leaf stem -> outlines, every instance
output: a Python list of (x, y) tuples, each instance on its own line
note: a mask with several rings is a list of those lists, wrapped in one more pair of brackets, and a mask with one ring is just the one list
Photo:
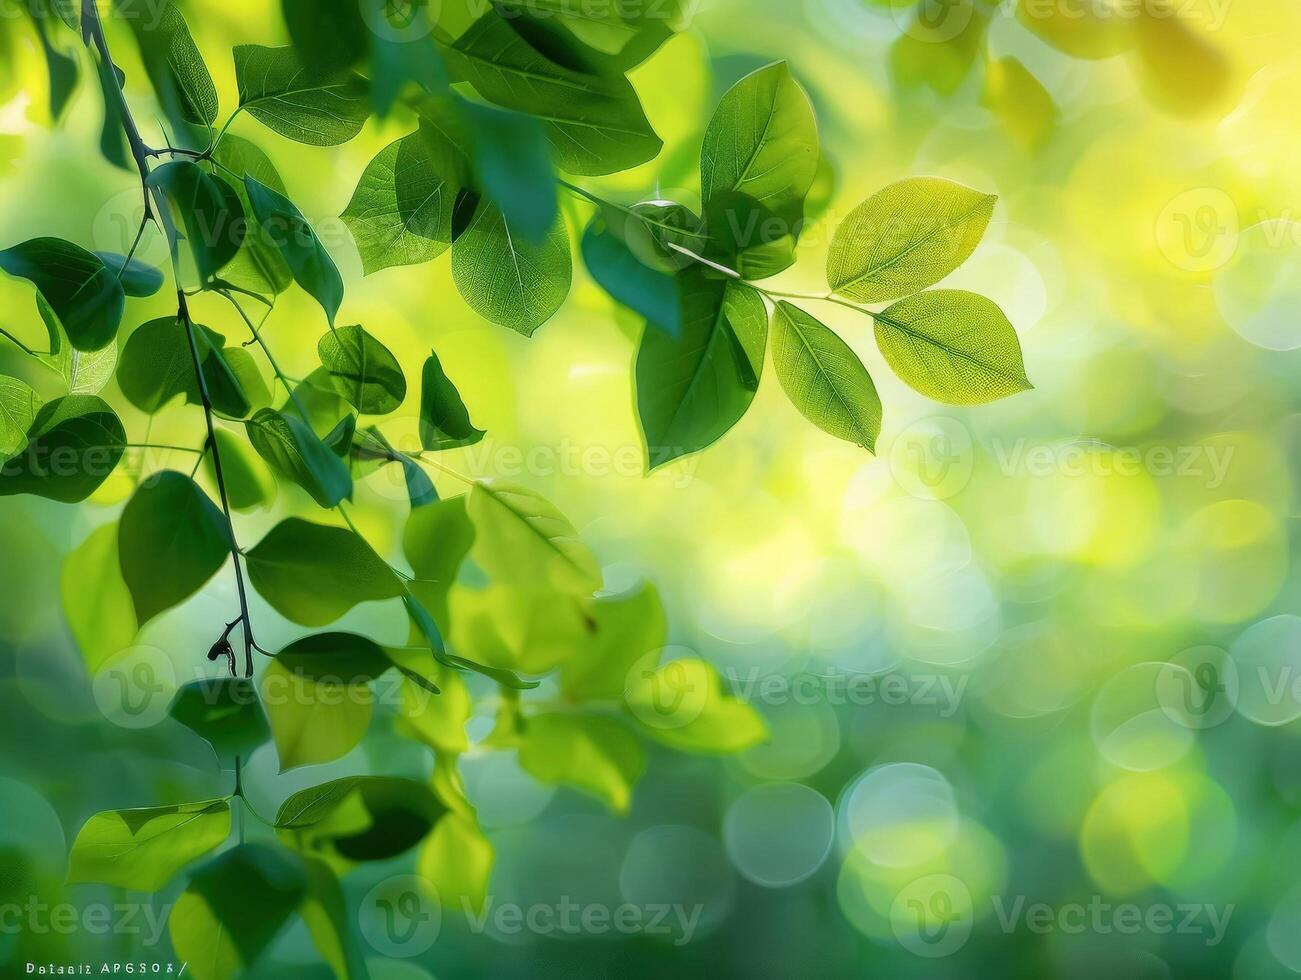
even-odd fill
[[(280, 368), (271, 350), (261, 336), (259, 326), (255, 325), (244, 309), (225, 287), (216, 291), (229, 301), (237, 311), (250, 331), (254, 340), (263, 351), (277, 379), (285, 389), (295, 409), (304, 422), (308, 422), (308, 417), (297, 397), (297, 395), (288, 378)], [(273, 303), (262, 318), (263, 325), (275, 306)]]
[(253, 674), (252, 648), (254, 641), (239, 549), (233, 522), (221, 459), (215, 436), (213, 409), (181, 278), (177, 251), (178, 235), (166, 211), (161, 205), (155, 210), (149, 184), (151, 150), (142, 138), (115, 69), (96, 0), (82, 0), (82, 17), (84, 38), (98, 53), (107, 77), (115, 80), (111, 88), (119, 109), (119, 118), (140, 178), (144, 208), (142, 225), (152, 219), (163, 228), (169, 243), (178, 303), (177, 320), (183, 324), (191, 353), (192, 364), (203, 406), (207, 435), (205, 447), (211, 449), (215, 476), (226, 526), (235, 573), (243, 631), (246, 677)]
[(8, 331), (0, 327), (0, 335), (7, 339), (20, 349), (25, 353), (31, 356), (52, 356), (43, 352), (35, 351)]

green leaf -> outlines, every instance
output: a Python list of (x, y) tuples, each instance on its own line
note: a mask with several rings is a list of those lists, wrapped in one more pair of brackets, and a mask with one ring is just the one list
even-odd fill
[(222, 761), (227, 761), (237, 756), (245, 757), (269, 738), (269, 729), (253, 682), (245, 678), (218, 677), (201, 679), (182, 686), (178, 691), (169, 711), (171, 717), (209, 742)]
[(645, 751), (639, 739), (620, 721), (612, 718), (566, 713), (551, 713), (530, 716), (518, 755), (519, 765), (543, 783), (569, 785), (599, 800), (615, 813), (623, 814), (628, 811), (633, 786), (645, 770)]
[(759, 293), (744, 285), (711, 278), (699, 270), (689, 269), (678, 276), (681, 335), (675, 338), (666, 330), (645, 329), (637, 354), (636, 369), (637, 406), (651, 469), (712, 445), (738, 422), (752, 402), (762, 370), (767, 331), (767, 312)]
[(115, 469), (125, 449), (126, 436), (121, 422), (106, 403), (96, 395), (70, 395), (45, 403), (38, 412), (27, 434), (29, 444), (0, 468), (0, 496), (28, 493), (67, 503), (77, 503), (91, 495)]
[(576, 702), (614, 700), (623, 696), (629, 672), (639, 659), (666, 646), (668, 633), (667, 619), (658, 591), (650, 584), (642, 583), (625, 593), (598, 597), (585, 607), (584, 613), (595, 626), (560, 667), (561, 686), (567, 698)]
[(43, 356), (39, 358), (64, 378), (69, 394), (98, 394), (112, 378), (118, 361), (118, 349), (115, 343), (96, 351), (83, 352), (64, 342), (54, 356)]
[(392, 569), (357, 535), (346, 529), (315, 524), (296, 518), (289, 518), (276, 526), (246, 554), (250, 579), (257, 590), (278, 613), (295, 622), (308, 626), (321, 626), (336, 620), (358, 603), (392, 598), (401, 594), (401, 584)]
[[(273, 296), (283, 292), (293, 281), (293, 275), (275, 244), (259, 234), (246, 234), (240, 250), (221, 272), (224, 279), (256, 292)], [(227, 132), (213, 152), (213, 159), (223, 170), (219, 172), (223, 180), (232, 175), (228, 182), (238, 197), (245, 216), (254, 214), (243, 179), (251, 176), (263, 185), (283, 195), (286, 189), (279, 174), (266, 154), (253, 143)]]
[(299, 909), (299, 913), (307, 926), (315, 946), (326, 964), (338, 980), (370, 980), (370, 974), (361, 949), (350, 926), (350, 915), (339, 882), (334, 873), (324, 861), (308, 860), (304, 862), (308, 877), (308, 892)]
[(645, 733), (678, 751), (711, 754), (737, 753), (767, 738), (765, 723), (752, 706), (723, 692), (719, 676), (712, 665), (697, 659), (685, 659), (633, 671), (629, 674), (625, 690), (626, 702)]
[(540, 243), (534, 244), (516, 232), (498, 208), (485, 200), (480, 206), (470, 226), (453, 246), (452, 269), (455, 282), (464, 300), (484, 318), (528, 336), (555, 314), (568, 295), (572, 281), (572, 260), (567, 232), (562, 221), (558, 221)]
[(624, 0), (618, 3), (576, 3), (571, 0), (497, 0), (496, 6), (533, 45), (570, 67), (607, 75), (620, 75), (642, 63), (672, 36), (676, 24), (683, 13), (680, 0)]
[[(259, 507), (274, 500), (278, 488), (275, 480), (267, 466), (246, 441), (223, 429), (217, 429), (215, 453), (220, 456), (229, 504), (233, 510), (247, 510)], [(215, 481), (214, 453), (209, 452), (204, 459), (205, 472)]]
[(246, 424), (246, 430), (250, 441), (257, 452), (274, 470), (305, 489), (321, 507), (330, 508), (349, 497), (352, 491), (351, 477), (344, 462), (321, 442), (309, 426), (299, 418), (270, 409), (261, 409)]
[(342, 757), (358, 745), (368, 729), (372, 715), (374, 696), (366, 684), (351, 685), (316, 681), (275, 662), (267, 667), (261, 679), (261, 689), (282, 773), (299, 766), (329, 762)]
[(27, 433), (44, 402), (36, 391), (20, 379), (6, 376), (0, 376), (0, 459), (8, 458), (27, 444)]
[(176, 221), (181, 227), (200, 282), (207, 283), (236, 255), (247, 233), (247, 223), (239, 197), (227, 182), (206, 172), (191, 160), (176, 160), (162, 165), (151, 172), (148, 184), (166, 197)]
[(219, 106), (216, 88), (178, 5), (169, 0), (160, 13), (150, 0), (127, 0), (119, 5), (117, 13), (131, 25), (140, 48), (141, 58), (158, 100), (173, 121), (211, 127), (217, 118)]
[(1019, 340), (1013, 327), (997, 304), (980, 295), (958, 290), (933, 290), (905, 299), (874, 316), (876, 338), (880, 350), (894, 372), (914, 389), (935, 400), (958, 405), (978, 404), (996, 400), (1033, 387), (1026, 376)]
[(347, 684), (364, 683), (381, 675), (392, 667), (392, 662), (380, 646), (366, 637), (351, 633), (333, 632), (302, 637), (277, 653), (277, 661), (287, 669), (314, 681)]
[(43, 19), (36, 17), (33, 22), (46, 64), (49, 89), (49, 109), (51, 118), (57, 120), (61, 117), (68, 104), (75, 89), (78, 77), (78, 61), (59, 51), (51, 42), (47, 25)]
[(130, 499), (121, 515), (118, 544), (122, 573), (132, 595), (139, 624), (145, 624), (158, 613), (177, 605), (198, 591), (224, 565), (231, 553), (232, 541), (223, 514), (191, 479), (175, 471), (160, 471), (144, 482)]
[(410, 588), (417, 591), (422, 602), (433, 609), (435, 616), (443, 622), (447, 621), (446, 597), (475, 538), (475, 529), (466, 512), (466, 496), (462, 495), (433, 503), (410, 513), (403, 534), (403, 552), (418, 581), (410, 583)]
[(305, 66), (291, 46), (273, 48), (254, 45), (239, 45), (233, 50), (240, 108), (282, 136), (308, 145), (333, 146), (349, 141), (359, 133), (369, 115), (366, 81), (349, 70), (325, 71)]
[(361, 15), (358, 0), (281, 0), (280, 7), (296, 54), (314, 68), (324, 71), (337, 70), (349, 67), (361, 59), (367, 51), (368, 25)]
[(125, 292), (115, 273), (96, 255), (72, 243), (57, 238), (36, 238), (0, 252), (0, 268), (11, 275), (31, 281), (57, 318), (73, 346), (81, 351), (94, 351), (109, 345), (116, 335), (125, 308)]
[(95, 254), (120, 281), (126, 296), (141, 298), (147, 298), (157, 293), (164, 283), (164, 276), (160, 270), (137, 259), (106, 251), (96, 251)]
[(318, 343), (318, 354), (335, 390), (363, 414), (382, 415), (396, 410), (406, 397), (407, 385), (400, 366), (389, 350), (360, 326), (344, 326), (323, 335)]
[(531, 489), (504, 480), (476, 481), (469, 495), (466, 510), (476, 530), (476, 558), (488, 574), (496, 580), (524, 591), (554, 590), (587, 596), (602, 586), (601, 569), (594, 556), (582, 542), (572, 524), (551, 504)]
[(817, 126), (811, 104), (783, 61), (766, 66), (742, 79), (724, 95), (706, 131), (701, 158), (702, 191), (706, 201), (729, 192), (740, 193), (783, 217), (798, 220), (802, 213), (802, 204), (817, 174), (820, 153)]
[(92, 816), (78, 833), (69, 858), (68, 883), (101, 883), (138, 891), (154, 892), (164, 887), (181, 868), (223, 843), (230, 832), (230, 807), (224, 799), (196, 803), (103, 812)]
[(543, 239), (555, 223), (558, 215), (557, 186), (545, 126), (534, 116), (460, 99), (456, 105), (473, 135), (470, 145), (477, 188), (499, 208), (512, 228), (532, 243)]
[(96, 528), (65, 560), (60, 579), (60, 591), (65, 618), (80, 649), (88, 671), (92, 675), (109, 659), (132, 643), (138, 629), (131, 595), (122, 575), (118, 550), (118, 524), (110, 523)]
[(419, 429), (423, 449), (433, 451), (464, 447), (480, 442), (486, 433), (471, 424), (468, 412), (455, 386), (444, 372), (435, 352), (431, 352), (423, 367)]
[(419, 842), (446, 813), (447, 808), (426, 785), (413, 780), (386, 776), (352, 776), (304, 790), (291, 796), (282, 804), (275, 821), (277, 828), (300, 831), (321, 827), (342, 808), (357, 801), (371, 819), (362, 831), (329, 835), (330, 844), (340, 856), (353, 861), (384, 860), (400, 855)]
[[(662, 241), (671, 241), (691, 250), (699, 249), (694, 229), (700, 222), (685, 208), (674, 205), (669, 207), (657, 207), (650, 214), (638, 208), (641, 217), (610, 208), (604, 209), (595, 216), (584, 234), (581, 245), (584, 262), (591, 277), (613, 298), (676, 338), (681, 332), (681, 310), (673, 274), (684, 262), (679, 253), (673, 261), (665, 253)], [(668, 223), (690, 223), (680, 234)]]
[(898, 299), (934, 285), (962, 264), (977, 247), (991, 219), (996, 198), (945, 179), (927, 177), (906, 179), (890, 185), (857, 207), (836, 231), (828, 258), (827, 275), (832, 291), (864, 304)]
[(194, 872), (186, 889), (173, 905), (167, 922), (175, 956), (197, 980), (221, 980), (244, 975), (280, 932), (307, 892), (307, 878), (300, 860), (281, 849), (262, 844), (242, 844), (215, 857)]
[(434, 128), (423, 124), (418, 131), (390, 144), (366, 166), (348, 206), (341, 216), (356, 241), (366, 275), (388, 267), (423, 263), (438, 257), (451, 245), (454, 206), (462, 184), (458, 176), (462, 168), (459, 151)]
[(874, 384), (866, 369), (850, 347), (837, 335), (809, 314), (787, 302), (779, 302), (772, 323), (773, 364), (779, 379), (791, 402), (811, 422), (827, 433), (874, 451), (882, 422), (882, 405)]
[(460, 910), (468, 907), (480, 913), (485, 903), (494, 861), (494, 848), (476, 822), (472, 812), (453, 812), (440, 819), (421, 847), (417, 873), (431, 882), (444, 906)]
[(321, 303), (332, 326), (343, 298), (344, 286), (336, 266), (308, 222), (288, 198), (263, 184), (252, 176), (246, 175), (244, 180), (247, 196), (259, 224), (259, 234), (277, 248), (297, 284)]
[[(198, 405), (202, 402), (193, 367), (193, 357), (185, 325), (172, 317), (162, 317), (141, 325), (128, 338), (117, 366), (117, 380), (122, 393), (132, 405), (152, 415), (160, 411), (176, 396), (183, 395), (188, 403)], [(234, 359), (245, 360), (247, 353), (238, 348), (223, 350), (225, 338), (206, 327), (195, 325), (195, 343), (199, 350), (205, 378), (213, 406), (220, 414), (233, 418), (243, 418), (251, 409), (251, 398), (227, 355)]]
[(648, 122), (631, 84), (624, 77), (605, 77), (566, 69), (538, 52), (502, 17), (493, 11), (480, 19), (442, 54), (449, 71), (457, 80), (469, 81), (483, 98), (500, 106), (536, 116), (542, 120), (558, 167), (572, 173), (592, 176), (609, 174), (635, 167), (656, 157), (663, 145)]

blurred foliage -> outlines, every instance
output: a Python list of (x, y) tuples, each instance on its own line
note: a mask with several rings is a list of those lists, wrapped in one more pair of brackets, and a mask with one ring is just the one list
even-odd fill
[[(0, 19), (1, 420), (6, 561), (1, 567), (0, 964), (21, 975), (29, 964), (185, 964), (197, 976), (767, 975), (1279, 977), (1301, 972), (1296, 874), (1301, 647), (1293, 539), (1298, 497), (1296, 151), (1297, 9), (1281, 0), (1072, 3), (1061, 0), (729, 0), (673, 7), (500, 0), (496, 3), (102, 3), (103, 46), (77, 4), (50, 0)], [(63, 447), (73, 471), (31, 464)], [(213, 234), (242, 223), (281, 235)]]

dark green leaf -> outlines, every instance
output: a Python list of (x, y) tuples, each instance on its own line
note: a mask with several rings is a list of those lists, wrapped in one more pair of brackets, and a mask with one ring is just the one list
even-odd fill
[(206, 172), (191, 160), (179, 160), (164, 164), (151, 172), (148, 182), (167, 198), (177, 222), (181, 226), (200, 281), (207, 284), (239, 251), (248, 229), (242, 205), (236, 193), (226, 181)]
[(88, 395), (71, 395), (46, 403), (38, 412), (28, 433), (28, 445), (0, 468), (0, 496), (28, 493), (67, 503), (80, 502), (93, 493), (114, 470), (125, 449), (125, 432), (119, 419), (101, 398)]
[(158, 99), (170, 118), (179, 125), (186, 123), (210, 127), (217, 118), (219, 106), (216, 88), (180, 9), (170, 0), (158, 14), (156, 0), (122, 0), (117, 9), (118, 14), (131, 25), (140, 48), (142, 61)]
[(271, 48), (254, 45), (241, 45), (233, 49), (240, 107), (280, 135), (309, 145), (330, 146), (347, 142), (359, 133), (369, 114), (366, 81), (349, 70), (323, 71), (305, 66), (291, 46)]
[(459, 291), (468, 304), (484, 318), (528, 336), (555, 314), (568, 295), (572, 280), (572, 260), (568, 237), (563, 222), (558, 220), (541, 244), (532, 244), (513, 230), (499, 209), (484, 201), (467, 231), (454, 244), (452, 262), (453, 275)]
[(351, 67), (363, 57), (367, 50), (368, 27), (360, 12), (358, 0), (281, 0), (281, 10), (296, 54), (317, 72), (334, 72)]
[(865, 304), (898, 299), (936, 284), (970, 256), (983, 236), (992, 215), (996, 196), (980, 193), (946, 179), (925, 177), (902, 180), (885, 188), (856, 208), (836, 231), (828, 258), (827, 275), (832, 291)]
[[(223, 278), (252, 291), (274, 296), (284, 291), (293, 281), (293, 275), (275, 244), (258, 234), (250, 233), (245, 235), (241, 249), (222, 271)], [(224, 169), (220, 173), (223, 179), (232, 174), (231, 185), (240, 200), (244, 215), (251, 219), (254, 213), (243, 182), (247, 175), (282, 195), (286, 187), (270, 160), (254, 143), (227, 132), (215, 150), (212, 159)]]
[(951, 404), (978, 404), (1001, 398), (1032, 388), (1025, 371), (1018, 335), (998, 305), (978, 294), (956, 290), (933, 290), (904, 299), (875, 316), (877, 344), (896, 375), (924, 395)]
[(398, 856), (423, 839), (436, 822), (447, 813), (447, 808), (426, 785), (413, 780), (384, 776), (351, 776), (308, 789), (288, 797), (277, 813), (276, 826), (282, 829), (302, 831), (317, 828), (351, 799), (357, 799), (371, 819), (369, 825), (359, 832), (349, 830), (329, 838), (334, 848), (341, 856), (354, 861), (383, 860)]
[(175, 954), (197, 978), (218, 980), (242, 973), (252, 966), (280, 932), (306, 893), (307, 878), (301, 861), (281, 849), (263, 844), (242, 844), (215, 857), (193, 873), (189, 885), (170, 910), (168, 926)]
[(336, 266), (308, 222), (288, 198), (263, 184), (254, 177), (246, 175), (244, 179), (246, 193), (259, 225), (259, 234), (277, 248), (297, 283), (320, 303), (332, 326), (343, 297), (344, 287)]
[(575, 70), (607, 75), (621, 75), (646, 60), (671, 36), (682, 13), (680, 0), (622, 0), (616, 3), (575, 2), (571, 0), (496, 0), (495, 5), (533, 46), (553, 60)]
[(759, 293), (744, 285), (711, 278), (693, 268), (679, 275), (678, 288), (682, 327), (680, 337), (670, 336), (666, 331), (647, 329), (643, 334), (636, 361), (637, 406), (651, 469), (715, 443), (742, 417), (752, 402), (762, 370), (767, 330), (767, 313)]
[(270, 409), (261, 409), (247, 422), (246, 428), (250, 441), (261, 457), (274, 469), (306, 490), (321, 507), (331, 508), (351, 495), (352, 482), (346, 466), (315, 434), (308, 425), (299, 418)]
[[(648, 320), (651, 324), (676, 336), (681, 333), (681, 312), (672, 270), (655, 235), (661, 233), (658, 229), (622, 212), (607, 209), (596, 216), (588, 227), (581, 243), (583, 257), (589, 274), (613, 298)], [(679, 255), (678, 267), (685, 260)]]
[(336, 632), (310, 635), (296, 640), (277, 654), (277, 659), (286, 669), (317, 682), (344, 684), (365, 683), (378, 677), (392, 667), (392, 663), (379, 645), (366, 637), (349, 633)]
[(260, 594), (284, 617), (307, 626), (321, 626), (336, 620), (359, 602), (391, 598), (401, 594), (401, 584), (392, 569), (363, 541), (348, 529), (314, 524), (297, 518), (290, 518), (277, 525), (247, 555), (249, 577)]
[(663, 146), (647, 120), (631, 84), (621, 76), (611, 78), (569, 70), (541, 55), (503, 18), (491, 12), (479, 20), (443, 54), (449, 71), (456, 79), (470, 82), (483, 98), (505, 108), (531, 114), (542, 120), (558, 167), (584, 176), (609, 174), (634, 167), (653, 159)]
[(422, 448), (435, 451), (469, 446), (481, 441), (485, 433), (472, 425), (466, 408), (457, 389), (444, 372), (435, 352), (431, 352), (423, 368), (420, 419), (420, 433)]
[(222, 512), (190, 478), (173, 471), (161, 471), (143, 483), (124, 508), (119, 527), (119, 551), (122, 573), (133, 598), (138, 622), (143, 625), (155, 615), (178, 604), (199, 590), (225, 563), (231, 552), (231, 539)]
[(874, 451), (882, 422), (882, 405), (872, 380), (860, 360), (841, 338), (806, 312), (786, 302), (777, 304), (772, 326), (773, 362), (779, 379), (793, 405), (815, 425), (832, 435)]
[(99, 251), (95, 253), (120, 281), (126, 296), (143, 298), (154, 295), (163, 286), (164, 276), (160, 270), (141, 261), (111, 252)]
[(486, 197), (498, 207), (513, 229), (533, 244), (541, 241), (555, 224), (558, 214), (557, 187), (545, 130), (538, 120), (526, 114), (466, 101), (458, 103), (473, 135), (472, 146), (475, 176)]
[(96, 351), (110, 344), (115, 337), (125, 307), (125, 293), (113, 270), (109, 269), (99, 257), (72, 243), (57, 238), (36, 238), (0, 252), (0, 268), (9, 274), (31, 281), (59, 321), (72, 345), (81, 351)]
[(318, 354), (335, 390), (363, 414), (380, 415), (387, 414), (398, 408), (406, 396), (407, 386), (400, 366), (389, 350), (360, 326), (344, 326), (323, 335), (318, 343)]
[(269, 738), (269, 731), (254, 682), (245, 678), (220, 677), (200, 679), (185, 685), (179, 689), (169, 711), (171, 717), (209, 742), (223, 761), (239, 756), (245, 757)]
[[(127, 400), (142, 411), (153, 414), (159, 411), (175, 396), (184, 395), (189, 404), (202, 404), (193, 366), (193, 357), (184, 325), (172, 317), (164, 317), (144, 323), (132, 333), (124, 346), (117, 368), (118, 384)], [(245, 417), (252, 408), (251, 396), (227, 355), (248, 357), (247, 353), (238, 348), (224, 351), (224, 337), (202, 326), (195, 324), (195, 341), (201, 355), (205, 379), (214, 407), (220, 414), (233, 418)]]

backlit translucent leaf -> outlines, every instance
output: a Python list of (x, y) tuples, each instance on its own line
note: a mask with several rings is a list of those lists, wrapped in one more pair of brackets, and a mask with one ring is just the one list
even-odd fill
[(904, 300), (875, 315), (877, 344), (893, 371), (908, 384), (930, 398), (952, 404), (976, 404), (995, 400), (1033, 387), (1026, 376), (1020, 345), (1015, 330), (997, 305), (981, 295), (957, 290), (930, 290)]
[(292, 47), (266, 47), (255, 45), (239, 45), (233, 49), (240, 107), (277, 133), (298, 142), (320, 146), (330, 146), (347, 142), (359, 133), (369, 114), (366, 80), (350, 70), (325, 71), (305, 66)]
[(92, 816), (79, 831), (69, 858), (69, 883), (94, 882), (118, 886), (129, 890), (150, 892), (160, 890), (184, 866), (221, 844), (230, 832), (230, 809), (225, 799), (204, 802), (136, 809), (109, 811)]
[(777, 305), (772, 325), (773, 364), (779, 379), (791, 402), (810, 421), (830, 434), (874, 451), (882, 422), (882, 405), (873, 382), (859, 358), (841, 338), (806, 312), (786, 302)]
[(569, 294), (572, 278), (572, 262), (568, 237), (563, 223), (559, 221), (539, 244), (531, 243), (514, 230), (498, 208), (484, 201), (469, 227), (453, 246), (452, 269), (457, 287), (465, 301), (484, 318), (528, 336), (555, 314)]
[(866, 304), (898, 299), (937, 283), (970, 257), (986, 231), (997, 198), (942, 178), (923, 177), (906, 179), (890, 185), (857, 207), (836, 230), (828, 258), (827, 277), (833, 292)]

